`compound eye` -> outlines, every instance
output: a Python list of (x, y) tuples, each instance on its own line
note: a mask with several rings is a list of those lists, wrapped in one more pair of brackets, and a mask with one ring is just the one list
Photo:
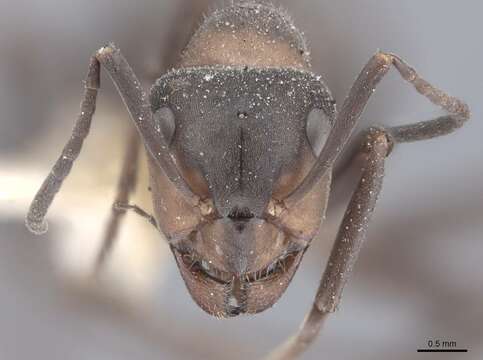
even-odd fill
[(154, 118), (156, 122), (159, 126), (162, 134), (164, 138), (168, 145), (171, 144), (176, 128), (175, 117), (173, 111), (167, 107), (163, 107), (159, 109), (154, 113)]
[(329, 118), (322, 109), (316, 109), (311, 110), (307, 118), (306, 131), (307, 138), (316, 157), (319, 155), (326, 141), (331, 129), (331, 122)]

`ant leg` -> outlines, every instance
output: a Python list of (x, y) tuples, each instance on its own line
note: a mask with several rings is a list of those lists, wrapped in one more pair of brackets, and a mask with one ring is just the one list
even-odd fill
[(269, 355), (266, 359), (275, 360), (287, 360), (296, 358), (312, 343), (318, 334), (325, 320), (330, 313), (335, 311), (340, 301), (343, 289), (350, 276), (366, 235), (366, 231), (380, 191), (384, 174), (385, 157), (389, 154), (392, 145), (386, 132), (378, 129), (371, 129), (363, 144), (363, 151), (365, 163), (358, 186), (353, 194), (344, 216), (335, 241), (312, 308), (302, 324), (299, 331)]
[(428, 139), (448, 134), (461, 127), (470, 116), (469, 108), (464, 102), (447, 94), (431, 85), (419, 76), (415, 71), (396, 55), (377, 53), (370, 60), (359, 75), (342, 107), (334, 127), (314, 167), (298, 188), (285, 200), (286, 206), (296, 203), (331, 166), (346, 143), (356, 123), (378, 83), (388, 71), (391, 64), (397, 69), (402, 77), (414, 86), (417, 91), (435, 104), (446, 110), (449, 114), (432, 120), (384, 129), (371, 128), (364, 142), (365, 164), (358, 186), (352, 197), (345, 214), (312, 308), (303, 323), (298, 333), (289, 339), (269, 355), (268, 359), (293, 359), (304, 351), (313, 341), (319, 332), (324, 321), (330, 313), (335, 311), (340, 301), (343, 289), (351, 273), (365, 237), (367, 227), (381, 188), (385, 159), (392, 150), (394, 144)]
[(133, 205), (124, 203), (116, 203), (112, 206), (117, 209), (125, 211), (131, 210), (132, 211), (146, 220), (152, 225), (156, 228), (157, 228), (157, 223), (155, 218), (137, 205)]
[(300, 185), (284, 201), (286, 206), (290, 207), (301, 199), (325, 173), (332, 167), (334, 162), (346, 144), (355, 125), (376, 87), (393, 64), (403, 79), (412, 84), (419, 93), (447, 112), (449, 114), (435, 119), (392, 128), (390, 134), (394, 141), (407, 142), (428, 139), (448, 134), (461, 127), (470, 116), (470, 112), (468, 106), (460, 100), (447, 94), (431, 85), (417, 74), (417, 72), (396, 55), (378, 51), (369, 61), (359, 75), (351, 89), (348, 96), (344, 102), (333, 128), (314, 166)]
[(133, 129), (129, 129), (128, 144), (124, 155), (122, 169), (120, 174), (117, 189), (117, 193), (112, 208), (110, 217), (103, 237), (102, 244), (96, 259), (95, 270), (96, 274), (101, 269), (105, 262), (107, 257), (110, 253), (117, 236), (119, 228), (127, 210), (116, 205), (128, 203), (130, 195), (135, 189), (137, 181), (137, 177), (139, 158), (140, 141), (139, 136)]
[(360, 180), (347, 208), (341, 224), (311, 310), (305, 319), (298, 333), (289, 339), (268, 356), (269, 360), (286, 360), (293, 359), (304, 351), (313, 341), (319, 332), (328, 314), (336, 311), (341, 299), (343, 290), (351, 274), (366, 236), (366, 232), (381, 189), (384, 175), (385, 159), (391, 152), (395, 144), (422, 140), (446, 134), (461, 126), (462, 121), (468, 118), (450, 115), (412, 125), (383, 128), (370, 128), (365, 135), (362, 144), (362, 150), (358, 153), (363, 157), (364, 163)]

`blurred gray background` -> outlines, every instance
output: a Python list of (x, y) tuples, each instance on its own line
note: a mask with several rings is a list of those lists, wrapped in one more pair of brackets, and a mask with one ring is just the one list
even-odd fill
[[(89, 55), (109, 40), (117, 43), (139, 76), (146, 78), (156, 70), (160, 54), (174, 48), (170, 41), (176, 33), (190, 28), (187, 14), (180, 13), (181, 1), (170, 0), (28, 1), (0, 1), (0, 360), (21, 359), (256, 359), (296, 330), (312, 302), (344, 205), (333, 200), (325, 227), (313, 244), (287, 292), (274, 308), (259, 315), (220, 321), (203, 313), (189, 297), (167, 246), (151, 227), (133, 215), (129, 215), (109, 266), (97, 284), (88, 277), (113, 197), (128, 117), (110, 81), (104, 76), (97, 111), (84, 151), (49, 213), (50, 232), (40, 237), (31, 236), (22, 225), (27, 206), (68, 138), (77, 112)], [(481, 106), (483, 49), (481, 45), (483, 7), (479, 1), (363, 1), (287, 0), (278, 2), (292, 14), (297, 25), (304, 30), (312, 49), (313, 69), (323, 76), (340, 105), (360, 69), (377, 49), (398, 53), (435, 85), (468, 102), (473, 112), (472, 120), (461, 130), (445, 138), (399, 146), (389, 158), (383, 190), (362, 254), (346, 290), (340, 310), (330, 318), (314, 346), (302, 358), (306, 359), (479, 359), (483, 358), (483, 175), (482, 154), (483, 116)], [(392, 71), (378, 88), (361, 121), (359, 129), (375, 123), (393, 126), (438, 115), (438, 110), (420, 97)], [(470, 353), (432, 355), (415, 353), (430, 340), (454, 341)], [(147, 203), (145, 175), (140, 181), (136, 202)], [(351, 189), (344, 186), (336, 188), (337, 198), (346, 199)]]

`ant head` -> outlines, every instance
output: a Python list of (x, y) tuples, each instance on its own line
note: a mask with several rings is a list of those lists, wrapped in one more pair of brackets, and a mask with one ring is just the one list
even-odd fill
[[(314, 145), (323, 140), (335, 117), (334, 103), (323, 83), (313, 73), (292, 69), (227, 68), (219, 67), (183, 69), (170, 72), (157, 81), (151, 92), (151, 102), (160, 136), (164, 136), (181, 175), (192, 190), (201, 200), (199, 204), (189, 204), (166, 179), (162, 170), (151, 161), (151, 172), (154, 206), (159, 227), (168, 236), (182, 275), (195, 301), (208, 312), (220, 316), (229, 316), (245, 312), (259, 312), (272, 305), (285, 290), (296, 270), (304, 251), (317, 230), (325, 208), (329, 179), (324, 178), (296, 209), (283, 209), (283, 199), (297, 187), (315, 162), (317, 150)], [(307, 130), (314, 115), (322, 125), (319, 137), (308, 139)]]

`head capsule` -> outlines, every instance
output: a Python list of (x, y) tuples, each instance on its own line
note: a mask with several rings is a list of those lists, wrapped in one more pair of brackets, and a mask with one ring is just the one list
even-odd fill
[(323, 124), (319, 139), (330, 129), (335, 117), (335, 105), (325, 85), (312, 73), (294, 69), (229, 68), (219, 66), (175, 70), (160, 78), (152, 89), (151, 102), (160, 133), (168, 140), (170, 152), (182, 176), (200, 200), (194, 205), (185, 199), (151, 159), (151, 183), (156, 218), (161, 230), (168, 238), (182, 275), (193, 298), (205, 311), (218, 316), (232, 316), (241, 313), (255, 313), (272, 306), (285, 290), (295, 272), (305, 250), (317, 230), (325, 211), (330, 181), (330, 174), (320, 180), (316, 187), (291, 209), (284, 208), (283, 199), (299, 184), (315, 162), (316, 153), (307, 135), (308, 119), (315, 113), (319, 114), (318, 120)]

